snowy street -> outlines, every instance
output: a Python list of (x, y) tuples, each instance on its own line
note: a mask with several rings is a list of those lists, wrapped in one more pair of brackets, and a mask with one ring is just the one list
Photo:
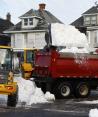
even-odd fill
[(15, 108), (7, 108), (5, 104), (7, 103), (3, 101), (0, 102), (1, 103), (0, 106), (0, 117), (13, 117), (14, 114), (14, 117), (42, 117), (47, 117), (45, 116), (49, 117), (53, 115), (56, 117), (62, 116), (63, 117), (87, 117), (89, 116), (89, 112), (91, 108), (92, 109), (98, 108), (98, 89), (97, 91), (93, 91), (89, 97), (90, 98), (80, 99), (76, 99), (73, 97), (70, 99), (60, 100), (56, 100), (53, 102), (41, 104), (32, 104), (31, 107), (25, 107), (24, 105), (18, 106)]

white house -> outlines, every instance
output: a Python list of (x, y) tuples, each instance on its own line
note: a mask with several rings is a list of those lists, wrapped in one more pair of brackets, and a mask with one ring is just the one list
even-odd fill
[(46, 37), (45, 34), (49, 31), (48, 28), (49, 24), (54, 23), (63, 23), (48, 11), (46, 10), (45, 9), (46, 4), (42, 3), (43, 4), (39, 4), (39, 9), (37, 10), (32, 9), (27, 12), (18, 18), (22, 19), (21, 20), (20, 22), (11, 28), (3, 32), (6, 33), (11, 34), (11, 46), (14, 48), (36, 48), (41, 49), (47, 45), (47, 42), (45, 38)]
[(92, 7), (82, 14), (83, 15), (72, 23), (70, 23), (76, 27), (81, 30), (82, 28), (82, 32), (84, 29), (84, 32), (85, 32), (84, 28), (85, 30), (86, 28), (86, 33), (88, 40), (89, 44), (91, 48), (98, 48), (98, 6), (96, 3), (96, 5)]

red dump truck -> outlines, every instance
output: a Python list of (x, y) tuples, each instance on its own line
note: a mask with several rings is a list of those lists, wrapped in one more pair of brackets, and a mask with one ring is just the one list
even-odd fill
[[(56, 98), (67, 98), (73, 95), (78, 98), (83, 98), (87, 97), (90, 93), (92, 89), (96, 89), (98, 85), (98, 54), (85, 54), (77, 53), (77, 55), (76, 55), (72, 53), (65, 53), (56, 51), (55, 47), (50, 50), (51, 51), (39, 52), (36, 54), (35, 63), (35, 68), (32, 76), (36, 78), (34, 79), (36, 84), (41, 87), (44, 92), (47, 90), (48, 90), (55, 95)], [(76, 57), (77, 56), (79, 57)]]

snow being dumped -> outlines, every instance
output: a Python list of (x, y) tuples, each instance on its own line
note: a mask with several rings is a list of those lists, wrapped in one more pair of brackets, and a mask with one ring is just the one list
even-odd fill
[[(59, 52), (72, 53), (74, 54), (75, 62), (79, 64), (86, 63), (87, 59), (86, 55), (84, 54), (90, 53), (90, 50), (86, 35), (82, 33), (77, 29), (73, 26), (70, 25), (66, 26), (63, 24), (55, 23), (51, 25), (52, 45), (57, 46), (59, 48), (63, 48), (59, 50), (61, 51)], [(80, 53), (82, 54), (79, 54)]]
[(56, 100), (55, 99), (54, 95), (49, 93), (50, 92), (46, 92), (46, 94), (43, 93), (41, 89), (41, 88), (36, 87), (35, 83), (32, 81), (23, 79), (22, 77), (16, 77), (15, 80), (17, 82), (19, 89), (18, 95), (18, 99), (19, 103), (22, 103), (20, 104), (24, 103), (25, 105), (29, 105), (29, 106), (33, 104), (42, 103), (48, 103), (50, 101)]
[[(73, 52), (78, 53), (76, 52), (83, 52), (81, 51), (88, 53), (88, 49), (89, 47), (87, 39), (85, 35), (86, 34), (80, 33), (80, 31), (73, 26), (69, 25), (67, 26), (63, 24), (57, 23), (55, 23), (51, 25), (51, 29), (52, 45), (57, 46), (61, 46), (66, 47), (65, 50), (65, 52)], [(79, 50), (78, 48), (84, 48)], [(63, 49), (62, 51), (64, 51)], [(73, 48), (74, 47), (76, 48)]]

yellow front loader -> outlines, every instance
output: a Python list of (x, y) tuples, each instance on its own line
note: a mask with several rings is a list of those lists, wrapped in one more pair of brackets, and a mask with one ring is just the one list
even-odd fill
[(17, 103), (18, 99), (18, 86), (16, 82), (14, 82), (13, 69), (13, 55), (12, 57), (13, 53), (12, 55), (13, 51), (12, 48), (7, 46), (0, 46), (0, 94), (8, 95), (7, 102), (7, 106), (15, 107)]
[(16, 55), (19, 61), (19, 67), (21, 71), (22, 75), (22, 76), (24, 79), (28, 79), (32, 77), (32, 73), (34, 69), (34, 60), (35, 56), (34, 56), (36, 51), (39, 51), (37, 49), (33, 48), (16, 48), (12, 49), (14, 50), (15, 57)]

